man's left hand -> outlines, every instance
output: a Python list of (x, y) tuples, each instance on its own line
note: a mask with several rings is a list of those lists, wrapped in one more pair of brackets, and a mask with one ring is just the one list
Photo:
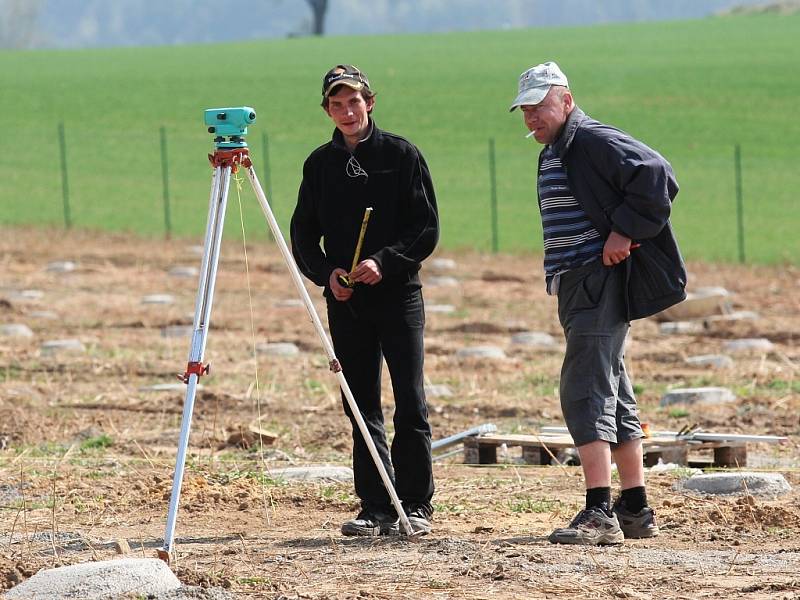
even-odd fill
[(378, 283), (382, 280), (382, 275), (379, 267), (375, 260), (371, 259), (365, 259), (359, 263), (349, 276), (350, 280), (353, 282), (363, 283), (369, 285), (374, 285)]
[(618, 264), (624, 261), (630, 256), (631, 246), (631, 239), (612, 230), (603, 247), (603, 263), (606, 267)]

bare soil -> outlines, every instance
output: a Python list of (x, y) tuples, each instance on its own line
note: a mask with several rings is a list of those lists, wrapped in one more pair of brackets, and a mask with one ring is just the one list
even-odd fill
[[(305, 309), (282, 302), (298, 298), (278, 251), (269, 243), (248, 244), (246, 264), (241, 241), (224, 242), (206, 356), (212, 367), (198, 395), (177, 529), (176, 573), (185, 584), (229, 588), (237, 598), (800, 598), (800, 492), (769, 499), (751, 496), (699, 497), (675, 488), (688, 469), (648, 474), (648, 492), (662, 528), (662, 536), (608, 548), (553, 546), (546, 541), (550, 530), (569, 521), (584, 499), (579, 467), (521, 465), (517, 447), (500, 452), (501, 465), (462, 465), (459, 453), (436, 462), (435, 531), (417, 543), (398, 538), (350, 539), (340, 536), (339, 525), (358, 510), (351, 485), (333, 482), (294, 484), (270, 478), (271, 470), (291, 465), (322, 464), (349, 465), (350, 435), (335, 382)], [(191, 324), (198, 279), (169, 275), (171, 268), (201, 264), (195, 240), (147, 240), (125, 235), (2, 228), (0, 239), (0, 324), (27, 324), (34, 337), (0, 337), (0, 590), (11, 587), (43, 568), (127, 555), (153, 557), (163, 539), (184, 398), (182, 391), (152, 392), (143, 387), (174, 382), (186, 366), (189, 338), (162, 336), (164, 327)], [(708, 322), (698, 334), (664, 335), (652, 318), (634, 323), (627, 355), (644, 419), (655, 430), (676, 430), (694, 424), (711, 431), (788, 436), (784, 445), (749, 444), (749, 468), (779, 471), (797, 489), (800, 430), (800, 349), (800, 270), (792, 266), (764, 267), (691, 263), (691, 287), (722, 286), (731, 291), (734, 309), (757, 312), (759, 319)], [(544, 294), (539, 257), (441, 252), (458, 266), (441, 274), (457, 278), (458, 286), (425, 286), (426, 305), (453, 304), (454, 313), (430, 312), (427, 317), (426, 376), (431, 384), (447, 384), (453, 396), (428, 398), (435, 440), (489, 421), (502, 432), (523, 433), (561, 423), (557, 391), (562, 349), (540, 350), (511, 344), (515, 331), (543, 331), (562, 341), (554, 301)], [(721, 385), (735, 392), (737, 401), (713, 406), (659, 407), (659, 399), (669, 387)], [(721, 353), (726, 340), (765, 337), (776, 345), (772, 351), (733, 356), (736, 366), (723, 371), (686, 364), (687, 356)], [(229, 441), (257, 418), (277, 436), (273, 444)], [(458, 348), (490, 344), (506, 350), (506, 360), (458, 359)], [(262, 342), (293, 342), (300, 355), (282, 358), (253, 352)], [(41, 344), (58, 339), (80, 339), (86, 351), (47, 354)], [(75, 261), (75, 271), (60, 274), (47, 268), (52, 261)], [(173, 294), (174, 304), (144, 304), (144, 295)], [(391, 431), (391, 388), (384, 377), (386, 417)], [(321, 293), (310, 289), (324, 320)], [(423, 281), (438, 273), (426, 265)]]

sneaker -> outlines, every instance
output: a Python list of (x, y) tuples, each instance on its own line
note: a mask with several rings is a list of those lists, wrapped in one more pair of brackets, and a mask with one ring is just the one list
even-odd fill
[(625, 539), (616, 516), (613, 512), (609, 515), (599, 508), (589, 508), (580, 511), (567, 527), (554, 530), (548, 538), (551, 543), (589, 545), (621, 544)]
[(425, 535), (431, 532), (432, 528), (430, 520), (433, 511), (428, 507), (424, 505), (415, 505), (410, 507), (410, 510), (407, 509), (407, 517), (414, 533)]
[(396, 515), (374, 510), (362, 509), (356, 517), (343, 523), (341, 529), (342, 534), (346, 536), (364, 536), (375, 537), (383, 535), (397, 535), (399, 530), (398, 525), (399, 521)]
[(639, 512), (635, 513), (629, 512), (620, 498), (614, 504), (613, 511), (616, 515), (625, 538), (646, 538), (658, 536), (660, 532), (655, 520), (655, 511), (648, 506), (643, 507)]

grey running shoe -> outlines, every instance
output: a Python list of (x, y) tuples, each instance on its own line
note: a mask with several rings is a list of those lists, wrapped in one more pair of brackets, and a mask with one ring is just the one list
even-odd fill
[(625, 539), (617, 518), (613, 513), (610, 517), (601, 508), (588, 508), (579, 512), (569, 525), (565, 528), (560, 528), (553, 531), (548, 538), (551, 543), (589, 545), (621, 544)]
[(625, 538), (648, 538), (658, 536), (660, 532), (655, 520), (655, 511), (651, 508), (647, 506), (643, 507), (638, 513), (632, 513), (626, 509), (625, 505), (620, 498), (614, 504), (613, 511), (616, 515)]
[(342, 534), (346, 536), (364, 536), (375, 537), (383, 535), (398, 535), (398, 518), (393, 514), (389, 514), (377, 511), (362, 509), (356, 517), (343, 523), (341, 529)]
[(430, 519), (432, 512), (429, 508), (423, 505), (417, 505), (410, 508), (407, 512), (408, 519), (414, 533), (425, 535), (431, 532), (432, 528)]

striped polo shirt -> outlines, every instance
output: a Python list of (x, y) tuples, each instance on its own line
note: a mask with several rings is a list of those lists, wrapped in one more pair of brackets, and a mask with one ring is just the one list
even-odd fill
[(555, 274), (575, 268), (588, 263), (602, 256), (604, 241), (574, 197), (569, 187), (566, 172), (560, 159), (551, 146), (547, 145), (543, 151), (537, 183), (544, 242), (544, 265), (546, 280), (549, 284)]

